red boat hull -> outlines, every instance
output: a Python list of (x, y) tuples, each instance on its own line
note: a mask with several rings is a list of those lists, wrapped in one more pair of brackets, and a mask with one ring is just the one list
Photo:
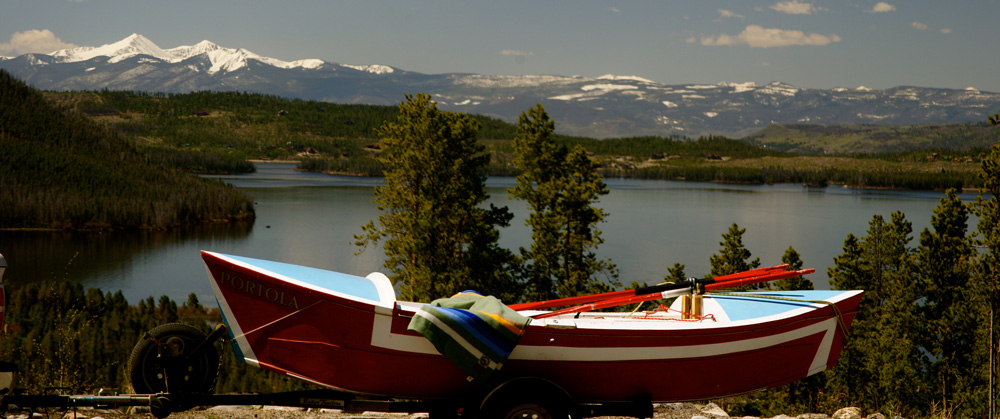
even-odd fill
[[(697, 400), (748, 392), (789, 383), (835, 365), (862, 293), (846, 292), (832, 304), (807, 305), (760, 320), (684, 322), (659, 320), (641, 321), (605, 318), (555, 318), (533, 321), (494, 381), (499, 382), (522, 376), (542, 378), (558, 384), (576, 401), (631, 401), (650, 394), (653, 401)], [(324, 386), (359, 393), (418, 399), (456, 398), (481, 392), (485, 383), (469, 382), (465, 373), (438, 352), (424, 338), (406, 329), (413, 314), (412, 305), (338, 295), (308, 284), (298, 283), (214, 253), (202, 252), (238, 352), (247, 362)]]

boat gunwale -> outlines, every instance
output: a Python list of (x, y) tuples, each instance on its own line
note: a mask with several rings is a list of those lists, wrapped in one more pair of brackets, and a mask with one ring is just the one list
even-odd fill
[[(822, 300), (830, 304), (807, 301), (798, 301), (792, 302), (801, 306), (770, 315), (739, 320), (731, 320), (714, 322), (706, 320), (698, 321), (683, 321), (670, 318), (653, 318), (649, 319), (633, 318), (604, 318), (598, 319), (593, 317), (610, 317), (623, 315), (615, 312), (604, 313), (586, 312), (579, 319), (573, 314), (542, 319), (534, 319), (529, 323), (527, 331), (538, 333), (540, 328), (550, 332), (554, 330), (603, 331), (613, 332), (670, 331), (674, 330), (689, 332), (696, 330), (703, 330), (716, 332), (720, 329), (762, 325), (785, 320), (815, 312), (821, 311), (829, 305), (837, 305), (864, 292), (859, 290), (821, 290), (837, 293)], [(349, 306), (357, 309), (366, 310), (378, 315), (407, 318), (412, 317), (423, 303), (393, 300), (392, 305), (388, 307), (379, 302), (362, 297), (334, 290), (294, 278), (214, 252), (202, 251), (226, 262), (290, 285), (331, 297), (327, 302)], [(705, 294), (704, 298), (752, 298), (756, 295), (764, 295), (802, 293), (811, 291), (773, 291), (769, 292), (742, 292), (723, 295)], [(549, 311), (534, 310), (521, 312), (527, 315)], [(779, 301), (774, 302), (786, 304), (790, 301)], [(375, 281), (367, 277), (357, 277), (367, 279)], [(762, 298), (760, 302), (769, 302)]]

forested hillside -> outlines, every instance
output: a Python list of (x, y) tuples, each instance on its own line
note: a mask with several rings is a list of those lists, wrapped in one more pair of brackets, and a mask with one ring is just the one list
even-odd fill
[[(222, 320), (218, 309), (203, 307), (193, 294), (180, 306), (165, 296), (157, 300), (152, 297), (129, 304), (120, 291), (104, 293), (99, 289), (84, 289), (81, 284), (69, 282), (39, 282), (8, 288), (8, 302), (3, 335), (0, 341), (0, 359), (13, 362), (19, 367), (17, 387), (35, 394), (42, 394), (52, 388), (61, 388), (72, 394), (88, 394), (102, 388), (123, 393), (131, 393), (127, 367), (129, 355), (142, 334), (162, 324), (180, 322), (192, 325), (207, 333)], [(308, 386), (302, 382), (254, 368), (236, 360), (232, 350), (219, 344), (222, 365), (216, 389), (220, 392), (281, 391), (302, 389)]]
[[(856, 187), (918, 189), (972, 188), (982, 185), (977, 174), (979, 159), (995, 134), (976, 124), (946, 124), (930, 126), (896, 127), (774, 126), (745, 141), (713, 136), (694, 139), (678, 137), (641, 137), (602, 139), (553, 135), (554, 141), (569, 146), (582, 145), (601, 166), (603, 176), (738, 183), (798, 183), (816, 186), (839, 184)], [(381, 176), (384, 169), (377, 158), (381, 150), (375, 131), (385, 123), (397, 120), (399, 112), (396, 106), (346, 105), (314, 101), (290, 100), (268, 95), (228, 92), (202, 92), (175, 94), (100, 91), (96, 92), (45, 92), (46, 99), (61, 108), (72, 109), (153, 151), (160, 159), (192, 172), (241, 172), (253, 169), (247, 159), (298, 160), (302, 170), (354, 175)], [(492, 157), (486, 170), (491, 175), (513, 176), (519, 174), (513, 160), (514, 125), (480, 115), (469, 115), (479, 125), (478, 138)], [(870, 144), (867, 148), (842, 147), (841, 153), (802, 157), (822, 148), (825, 141), (840, 144)]]
[(204, 180), (176, 168), (167, 158), (180, 156), (174, 153), (152, 154), (136, 144), (131, 137), (108, 129), (76, 113), (58, 108), (44, 98), (42, 94), (0, 70), (0, 209), (0, 228), (106, 229), (158, 229), (211, 221), (254, 218), (254, 210), (246, 193), (217, 181)]
[(836, 154), (841, 155), (903, 153), (924, 150), (947, 150), (979, 153), (996, 143), (998, 136), (995, 129), (986, 122), (976, 123), (931, 124), (906, 126), (892, 125), (850, 125), (838, 126), (798, 124), (794, 125), (775, 124), (748, 136), (749, 141), (771, 149), (791, 152), (798, 154)]

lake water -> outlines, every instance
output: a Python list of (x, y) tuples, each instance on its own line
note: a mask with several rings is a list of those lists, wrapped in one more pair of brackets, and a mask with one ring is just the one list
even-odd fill
[[(0, 251), (9, 263), (4, 282), (15, 284), (48, 279), (72, 280), (107, 291), (121, 290), (132, 304), (145, 297), (166, 295), (181, 303), (193, 292), (204, 302), (213, 301), (208, 279), (198, 251), (206, 250), (293, 263), (361, 275), (382, 270), (382, 249), (372, 247), (358, 254), (352, 235), (360, 233), (360, 226), (379, 215), (372, 198), (377, 179), (336, 176), (294, 171), (294, 164), (259, 163), (256, 174), (220, 177), (247, 190), (254, 197), (257, 217), (253, 224), (221, 225), (166, 232), (91, 233), (0, 231)], [(599, 227), (605, 242), (597, 252), (619, 266), (622, 283), (659, 283), (676, 261), (686, 265), (686, 275), (700, 277), (709, 273), (709, 257), (719, 251), (722, 236), (734, 222), (746, 230), (743, 243), (764, 266), (779, 264), (784, 250), (793, 245), (806, 265), (817, 270), (808, 277), (820, 288), (828, 288), (827, 272), (849, 232), (863, 237), (873, 216), (902, 210), (914, 226), (914, 245), (943, 192), (864, 190), (838, 187), (809, 188), (798, 185), (736, 185), (667, 181), (605, 179), (611, 191), (599, 204), (609, 215)], [(514, 178), (490, 178), (488, 188), (493, 204), (509, 206), (517, 218), (502, 232), (501, 245), (512, 250), (530, 245), (530, 231), (522, 224), (528, 212), (521, 201), (508, 201), (506, 188), (514, 185)], [(962, 197), (971, 201), (973, 193)]]

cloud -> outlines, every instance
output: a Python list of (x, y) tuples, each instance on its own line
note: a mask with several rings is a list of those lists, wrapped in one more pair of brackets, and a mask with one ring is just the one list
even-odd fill
[(616, 7), (611, 7), (609, 10), (614, 13), (619, 13), (621, 12), (620, 9), (614, 8)]
[(721, 17), (728, 18), (736, 18), (743, 19), (744, 17), (743, 15), (737, 14), (731, 11), (723, 9), (718, 9), (718, 12)]
[(506, 49), (501, 51), (500, 52), (501, 55), (510, 56), (532, 56), (535, 54), (531, 51), (524, 51), (518, 50)]
[(948, 34), (952, 33), (952, 30), (949, 28), (943, 28), (938, 31), (943, 34)]
[(77, 47), (76, 45), (64, 42), (53, 34), (49, 29), (42, 30), (29, 30), (12, 34), (9, 42), (5, 43), (0, 43), (0, 53), (14, 53), (18, 55), (29, 53), (50, 53), (57, 50)]
[(885, 2), (879, 2), (875, 4), (870, 12), (877, 13), (892, 12), (896, 10), (896, 7)]
[(929, 27), (925, 24), (915, 21), (910, 25), (914, 28), (918, 30), (927, 30), (928, 28)]
[(769, 7), (779, 12), (789, 14), (798, 14), (809, 15), (815, 13), (820, 10), (810, 3), (802, 3), (796, 0), (779, 2)]
[[(700, 43), (707, 46), (724, 45), (747, 45), (753, 48), (763, 48), (802, 45), (822, 46), (841, 41), (841, 37), (835, 34), (825, 35), (814, 33), (806, 33), (796, 30), (788, 30), (773, 28), (766, 28), (756, 25), (748, 25), (744, 31), (737, 35), (733, 36), (726, 34), (702, 37)], [(693, 43), (694, 37), (687, 40)]]

